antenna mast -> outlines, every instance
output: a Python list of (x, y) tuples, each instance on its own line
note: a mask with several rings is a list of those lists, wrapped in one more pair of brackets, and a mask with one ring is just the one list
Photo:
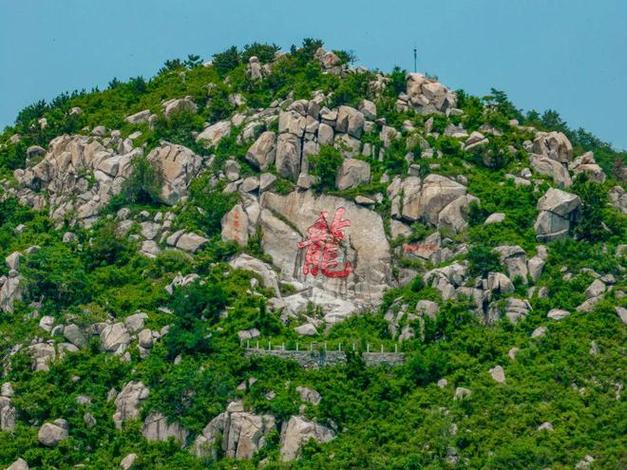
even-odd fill
[(413, 50), (414, 60), (414, 73), (418, 72), (417, 71), (417, 49), (415, 46)]

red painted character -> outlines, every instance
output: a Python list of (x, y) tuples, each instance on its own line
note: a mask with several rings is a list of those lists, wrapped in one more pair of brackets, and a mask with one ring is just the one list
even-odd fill
[(338, 250), (344, 237), (343, 229), (351, 225), (350, 220), (342, 219), (345, 209), (341, 207), (336, 210), (335, 215), (330, 225), (328, 222), (328, 212), (322, 211), (320, 216), (307, 230), (308, 238), (297, 245), (299, 249), (307, 248), (303, 268), (303, 272), (305, 276), (311, 273), (313, 277), (317, 276), (319, 271), (327, 277), (334, 278), (347, 277), (352, 271), (352, 267), (350, 262), (345, 262), (342, 270), (336, 270), (338, 263)]

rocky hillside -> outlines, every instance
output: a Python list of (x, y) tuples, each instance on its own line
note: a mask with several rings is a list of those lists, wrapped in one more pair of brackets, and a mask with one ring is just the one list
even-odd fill
[(627, 212), (627, 156), (583, 130), (570, 130), (554, 111), (522, 113), (498, 90), (482, 98), (449, 89), (435, 77), (396, 69), (387, 73), (352, 67), (351, 53), (325, 50), (321, 42), (309, 39), (286, 53), (267, 43), (231, 48), (203, 64), (198, 56), (168, 61), (153, 79), (113, 80), (106, 90), (78, 91), (27, 107), (0, 136), (0, 255), (6, 262), (0, 269), (0, 468), (37, 468), (309, 468), (410, 469), (426, 468), (615, 469), (627, 466), (625, 383)]

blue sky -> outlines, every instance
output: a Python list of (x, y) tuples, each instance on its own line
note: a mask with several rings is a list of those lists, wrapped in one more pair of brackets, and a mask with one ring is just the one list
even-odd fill
[(233, 44), (240, 45), (255, 41), (274, 42), (285, 48), (309, 36), (323, 39), (329, 48), (353, 49), (362, 65), (388, 71), (395, 65), (413, 69), (412, 50), (415, 44), (419, 51), (418, 69), (437, 75), (446, 85), (483, 96), (492, 87), (505, 90), (516, 105), (524, 109), (556, 109), (571, 127), (584, 127), (618, 148), (627, 148), (627, 0), (475, 0), (333, 1), (297, 2), (293, 0), (172, 0), (0, 0), (0, 128), (12, 123), (19, 109), (39, 99), (50, 99), (61, 92), (106, 85), (113, 76), (123, 80), (136, 75), (152, 76), (166, 59), (195, 53), (207, 58)]

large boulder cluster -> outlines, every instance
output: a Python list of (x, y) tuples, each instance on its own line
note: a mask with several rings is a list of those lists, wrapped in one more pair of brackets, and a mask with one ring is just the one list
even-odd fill
[(225, 411), (211, 420), (194, 442), (191, 452), (200, 457), (216, 457), (216, 451), (219, 446), (228, 458), (241, 459), (250, 459), (257, 451), (266, 445), (269, 433), (276, 428), (275, 419), (272, 415), (259, 415), (245, 411), (242, 403), (237, 401), (230, 403)]
[(596, 162), (592, 152), (587, 152), (573, 160), (573, 148), (571, 143), (564, 133), (552, 131), (554, 132), (536, 132), (535, 140), (526, 147), (530, 150), (530, 162), (533, 169), (540, 174), (550, 176), (555, 184), (561, 187), (569, 187), (572, 183), (571, 171), (574, 175), (582, 173), (588, 176), (594, 182), (604, 182), (606, 177), (602, 169)]
[(22, 254), (18, 252), (14, 252), (7, 257), (5, 261), (9, 271), (8, 276), (0, 276), (0, 312), (9, 312), (13, 311), (13, 306), (15, 302), (22, 299), (23, 291), (22, 282), (23, 280), (19, 273), (20, 261)]
[(467, 227), (467, 216), (470, 204), (474, 202), (480, 202), (477, 198), (467, 193), (467, 187), (449, 178), (432, 173), (423, 179), (417, 176), (410, 176), (404, 179), (396, 177), (387, 189), (388, 195), (391, 201), (391, 213), (392, 217), (410, 222), (423, 221), (441, 228), (446, 228), (456, 232), (460, 231)]
[[(52, 140), (42, 159), (34, 165), (13, 173), (20, 187), (13, 191), (20, 201), (37, 209), (48, 207), (51, 218), (60, 225), (66, 220), (88, 226), (96, 221), (101, 210), (110, 202), (111, 198), (121, 192), (125, 181), (129, 178), (133, 170), (132, 161), (143, 154), (143, 147), (134, 147), (132, 138), (121, 139), (119, 131), (111, 131), (110, 137), (72, 135), (62, 135)], [(209, 161), (197, 155), (184, 146), (164, 142), (147, 155), (148, 160), (162, 172), (163, 179), (160, 197), (165, 204), (175, 204), (187, 195), (187, 187), (191, 181)]]
[(562, 238), (568, 235), (571, 228), (571, 224), (576, 220), (581, 201), (578, 196), (555, 188), (551, 188), (540, 198), (537, 205), (539, 213), (534, 226), (538, 240), (544, 242)]
[(437, 81), (429, 78), (422, 74), (418, 73), (412, 73), (408, 75), (406, 83), (406, 93), (400, 95), (397, 102), (397, 109), (402, 110), (412, 108), (422, 113), (427, 114), (439, 112), (446, 112), (455, 108), (457, 101), (456, 94)]

